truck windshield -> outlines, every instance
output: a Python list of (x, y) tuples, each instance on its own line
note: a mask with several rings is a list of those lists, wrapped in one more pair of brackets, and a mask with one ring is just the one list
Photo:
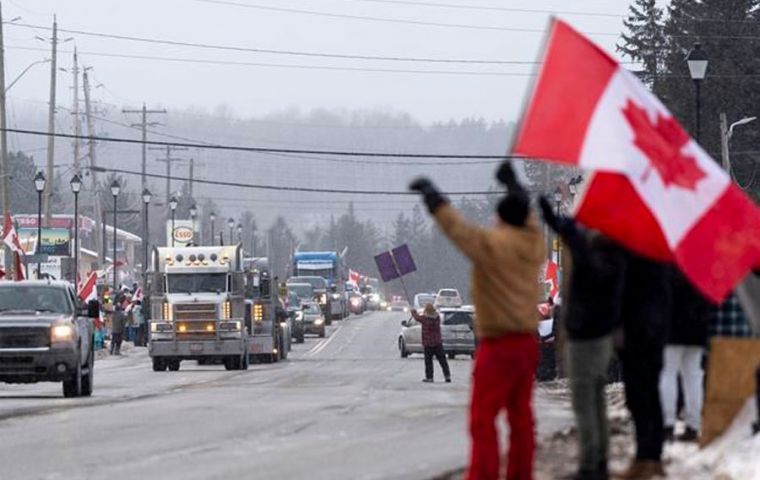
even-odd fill
[(0, 288), (0, 314), (4, 312), (20, 311), (71, 314), (72, 310), (70, 303), (67, 299), (67, 293), (63, 288), (59, 288), (44, 286), (14, 286), (12, 287)]
[[(314, 290), (327, 290), (327, 284), (324, 278), (316, 277), (295, 277), (291, 279), (291, 283), (307, 283), (311, 285)], [(316, 272), (309, 272), (314, 274)], [(329, 271), (327, 271), (329, 275)]]
[(300, 298), (311, 298), (313, 295), (313, 287), (309, 284), (289, 284), (287, 287), (289, 291), (295, 294)]
[(197, 274), (178, 274), (167, 274), (168, 284), (168, 293), (207, 293), (226, 292), (227, 288), (227, 273)]

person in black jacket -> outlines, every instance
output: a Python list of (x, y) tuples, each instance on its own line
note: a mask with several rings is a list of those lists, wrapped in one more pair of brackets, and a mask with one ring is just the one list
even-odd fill
[(636, 442), (636, 456), (629, 468), (616, 476), (623, 479), (647, 479), (665, 476), (662, 461), (664, 434), (663, 418), (659, 392), (659, 379), (663, 364), (663, 354), (672, 308), (672, 267), (666, 264), (646, 259), (629, 252), (626, 261), (625, 284), (621, 312), (624, 339), (622, 349), (619, 354), (622, 363), (626, 402), (634, 422)]
[(578, 431), (580, 452), (578, 472), (569, 478), (580, 480), (600, 480), (609, 478), (607, 463), (609, 440), (605, 390), (608, 368), (613, 352), (612, 330), (619, 324), (625, 265), (625, 253), (618, 245), (600, 233), (582, 228), (571, 218), (556, 216), (547, 200), (542, 197), (539, 202), (547, 224), (560, 235), (572, 254), (572, 266), (562, 319), (567, 335), (567, 367), (572, 396), (572, 403)]
[(674, 269), (672, 288), (673, 298), (673, 306), (667, 344), (664, 351), (664, 364), (659, 386), (663, 412), (666, 440), (673, 440), (677, 409), (678, 379), (679, 374), (682, 382), (686, 429), (677, 439), (683, 441), (697, 441), (701, 425), (701, 413), (704, 394), (702, 360), (707, 342), (710, 304), (689, 282), (681, 272)]

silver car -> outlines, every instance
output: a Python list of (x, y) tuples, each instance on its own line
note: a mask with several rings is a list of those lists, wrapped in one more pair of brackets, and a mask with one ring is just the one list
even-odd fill
[[(474, 356), (475, 348), (475, 338), (473, 330), (474, 312), (471, 308), (444, 308), (438, 311), (442, 318), (441, 331), (444, 349), (448, 357), (452, 359), (459, 355), (465, 355)], [(405, 358), (414, 353), (424, 353), (421, 335), (421, 324), (412, 318), (401, 322), (402, 328), (398, 338), (398, 345), (401, 357)]]

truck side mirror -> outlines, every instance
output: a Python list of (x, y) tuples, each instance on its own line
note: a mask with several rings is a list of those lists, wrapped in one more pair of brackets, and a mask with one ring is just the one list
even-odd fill
[(409, 322), (407, 320), (403, 320), (402, 322), (401, 320), (401, 324), (403, 327), (407, 327), (409, 326)]

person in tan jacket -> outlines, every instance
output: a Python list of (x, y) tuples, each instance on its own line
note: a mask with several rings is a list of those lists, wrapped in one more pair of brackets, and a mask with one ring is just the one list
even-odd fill
[(510, 432), (507, 479), (531, 480), (535, 445), (532, 405), (532, 389), (539, 356), (536, 334), (538, 323), (536, 304), (540, 294), (539, 273), (546, 256), (544, 237), (530, 208), (529, 195), (516, 180), (510, 163), (506, 162), (499, 169), (498, 178), (509, 187), (509, 194), (498, 204), (495, 225), (489, 228), (474, 225), (463, 218), (428, 179), (419, 179), (410, 184), (410, 189), (420, 192), (440, 228), (472, 263), (471, 292), (477, 314), (475, 328), (479, 342), (476, 354), (470, 410), (471, 457), (467, 480), (497, 479), (500, 466), (499, 445), (495, 421), (501, 410), (507, 410)]

